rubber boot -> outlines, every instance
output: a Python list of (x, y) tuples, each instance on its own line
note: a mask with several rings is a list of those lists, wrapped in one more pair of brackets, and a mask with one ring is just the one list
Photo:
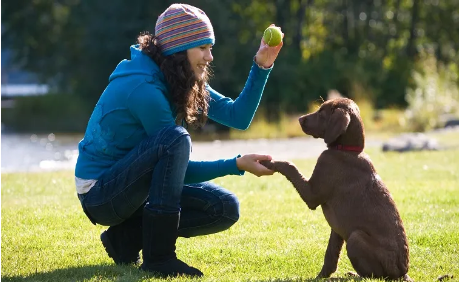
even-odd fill
[(143, 215), (143, 262), (140, 268), (142, 270), (155, 273), (158, 277), (179, 276), (203, 276), (203, 273), (199, 270), (188, 265), (176, 257), (176, 242), (178, 235), (179, 213), (171, 214), (157, 214), (145, 208)]
[(116, 264), (136, 264), (140, 262), (139, 252), (142, 248), (142, 216), (137, 216), (128, 219), (120, 224), (110, 227), (101, 234), (100, 238), (108, 256), (112, 258)]

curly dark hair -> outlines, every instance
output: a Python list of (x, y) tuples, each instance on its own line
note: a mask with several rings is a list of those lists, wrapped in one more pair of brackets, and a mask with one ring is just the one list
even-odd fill
[(210, 95), (205, 86), (211, 75), (208, 68), (202, 79), (197, 79), (192, 69), (188, 59), (186, 50), (172, 54), (168, 56), (162, 56), (160, 47), (157, 43), (156, 36), (144, 31), (137, 39), (140, 49), (151, 58), (157, 64), (164, 75), (168, 85), (170, 97), (176, 112), (176, 124), (182, 125), (183, 121), (194, 128), (202, 127), (206, 123), (209, 105)]

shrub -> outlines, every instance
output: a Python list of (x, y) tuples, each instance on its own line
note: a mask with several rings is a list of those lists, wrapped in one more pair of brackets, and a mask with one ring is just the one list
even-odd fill
[(457, 73), (454, 69), (458, 66), (453, 64), (447, 67), (437, 62), (435, 55), (430, 52), (421, 52), (420, 71), (413, 71), (412, 77), (416, 87), (407, 89), (406, 98), (408, 105), (405, 114), (407, 121), (407, 126), (414, 131), (424, 131), (442, 126), (443, 121), (442, 117), (447, 114), (452, 115), (459, 115), (459, 91), (457, 81)]

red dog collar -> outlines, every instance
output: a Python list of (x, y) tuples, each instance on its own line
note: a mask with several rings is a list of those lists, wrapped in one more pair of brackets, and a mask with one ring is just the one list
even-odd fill
[(341, 150), (346, 151), (361, 152), (363, 151), (363, 147), (357, 146), (338, 145), (337, 145), (335, 146), (328, 147), (331, 149)]

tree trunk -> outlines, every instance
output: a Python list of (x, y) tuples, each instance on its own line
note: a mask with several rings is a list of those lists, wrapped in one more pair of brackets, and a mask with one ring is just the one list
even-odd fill
[(303, 26), (308, 23), (306, 20), (306, 12), (307, 8), (313, 4), (314, 0), (299, 0), (300, 2), (300, 8), (298, 9), (297, 18), (297, 26), (293, 44), (300, 52), (301, 50), (301, 43), (303, 39), (303, 34), (302, 29), (303, 31)]
[[(389, 52), (389, 43), (391, 39), (397, 39), (400, 33), (399, 27), (398, 27), (397, 23), (397, 19), (400, 7), (401, 0), (397, 0), (395, 5), (395, 9), (392, 20), (388, 20), (386, 27), (388, 29), (388, 33), (385, 35), (383, 45), (384, 43), (382, 59), (383, 58), (385, 58)], [(390, 32), (391, 25), (395, 26), (396, 30), (395, 36), (394, 34), (393, 36)]]
[(416, 26), (418, 21), (419, 15), (419, 2), (421, 1), (413, 1), (412, 11), (411, 22), (410, 30), (410, 34), (407, 46), (406, 53), (409, 58), (413, 58), (417, 53), (415, 45), (416, 35)]
[(277, 0), (275, 1), (276, 11), (276, 25), (277, 25), (283, 28), (287, 28), (285, 25), (286, 23), (284, 11), (288, 6), (289, 9), (288, 4), (285, 0)]

